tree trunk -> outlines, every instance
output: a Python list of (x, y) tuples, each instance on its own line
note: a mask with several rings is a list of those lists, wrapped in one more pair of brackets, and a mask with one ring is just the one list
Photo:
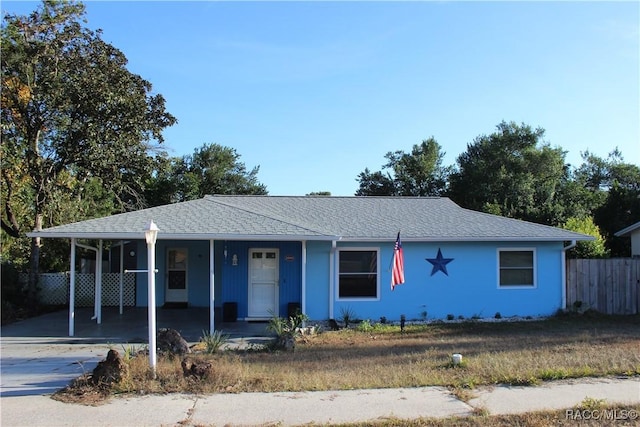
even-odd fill
[[(42, 246), (40, 237), (33, 237), (31, 243), (31, 250), (30, 265), (28, 287), (28, 303), (31, 308), (35, 308), (37, 305), (37, 298), (39, 269), (40, 251), (41, 246)], [(37, 213), (35, 217), (35, 224), (34, 231), (42, 231), (43, 216), (41, 213)]]

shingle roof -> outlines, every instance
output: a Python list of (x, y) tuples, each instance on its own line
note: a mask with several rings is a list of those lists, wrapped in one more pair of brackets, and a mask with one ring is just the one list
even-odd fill
[(394, 240), (398, 231), (402, 232), (403, 241), (471, 241), (530, 240), (547, 241), (590, 240), (589, 236), (553, 227), (477, 212), (462, 208), (447, 198), (409, 197), (340, 197), (318, 196), (231, 196), (215, 195), (196, 200), (157, 207), (55, 227), (31, 234), (43, 237), (64, 237), (118, 239), (139, 239), (151, 219), (160, 229), (158, 239), (208, 239), (297, 240)]
[(639, 229), (640, 229), (640, 222), (637, 222), (619, 231), (614, 234), (617, 237), (622, 237), (631, 236), (631, 234), (635, 231)]

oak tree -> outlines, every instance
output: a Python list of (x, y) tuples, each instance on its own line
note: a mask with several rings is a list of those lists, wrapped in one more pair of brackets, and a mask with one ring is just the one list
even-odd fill
[[(127, 69), (127, 59), (121, 51), (102, 40), (100, 31), (93, 31), (86, 27), (84, 4), (75, 2), (45, 1), (29, 16), (5, 15), (1, 31), (2, 53), (2, 74), (1, 143), (3, 200), (1, 225), (4, 233), (15, 238), (23, 236), (26, 230), (40, 230), (47, 221), (57, 197), (73, 189), (81, 198), (88, 185), (96, 185), (112, 194), (119, 211), (139, 206), (143, 179), (149, 174), (151, 165), (150, 150), (163, 141), (162, 130), (176, 122), (175, 118), (165, 110), (165, 100), (160, 94), (153, 94), (150, 83)], [(35, 300), (35, 282), (39, 267), (40, 241), (36, 237), (31, 243), (30, 298)], [(18, 217), (18, 209), (24, 210), (29, 219), (26, 223)], [(20, 196), (30, 197), (27, 202)]]
[(400, 150), (389, 152), (384, 156), (388, 161), (383, 167), (383, 171), (372, 172), (367, 168), (358, 175), (359, 187), (355, 195), (360, 196), (440, 196), (447, 190), (448, 176), (451, 171), (449, 167), (444, 167), (442, 164), (445, 153), (435, 139), (432, 137), (413, 146), (410, 153), (406, 153)]

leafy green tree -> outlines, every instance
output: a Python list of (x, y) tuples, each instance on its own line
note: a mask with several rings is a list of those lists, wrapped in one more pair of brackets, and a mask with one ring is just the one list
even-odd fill
[(359, 187), (355, 194), (357, 196), (389, 196), (396, 195), (396, 191), (393, 179), (389, 173), (384, 173), (381, 171), (371, 172), (367, 167), (365, 170), (358, 175)]
[(146, 194), (148, 204), (154, 206), (196, 199), (201, 198), (208, 194), (249, 194), (260, 195), (267, 194), (266, 186), (260, 183), (257, 178), (259, 167), (255, 167), (249, 171), (239, 157), (235, 149), (215, 144), (205, 144), (195, 149), (193, 154), (171, 158), (161, 157), (156, 160), (157, 169), (152, 178), (148, 181)]
[(594, 220), (602, 232), (611, 255), (621, 257), (630, 256), (630, 250), (628, 239), (614, 236), (616, 232), (640, 220), (640, 168), (635, 165), (626, 163), (621, 152), (616, 148), (604, 159), (587, 152), (583, 153), (583, 163), (575, 172), (575, 179), (591, 192), (591, 209)]
[(569, 230), (592, 236), (596, 239), (592, 241), (579, 241), (574, 248), (570, 250), (570, 256), (577, 258), (606, 258), (609, 256), (609, 252), (605, 245), (605, 241), (598, 227), (594, 222), (592, 217), (588, 217), (580, 218), (574, 217), (569, 219), (563, 224), (563, 228)]
[[(4, 233), (15, 238), (24, 236), (25, 229), (41, 230), (45, 223), (51, 223), (51, 213), (56, 203), (62, 204), (65, 185), (73, 185), (79, 195), (94, 191), (96, 186), (108, 192), (122, 210), (140, 205), (143, 180), (150, 173), (151, 161), (149, 153), (162, 138), (162, 130), (175, 123), (176, 119), (165, 111), (165, 99), (159, 94), (151, 95), (151, 83), (126, 70), (126, 57), (117, 49), (101, 39), (101, 33), (83, 27), (85, 8), (81, 3), (71, 2), (44, 1), (30, 16), (5, 15), (1, 31), (2, 57), (1, 154), (3, 161), (2, 183), (5, 198), (1, 224)], [(31, 244), (29, 299), (34, 302), (41, 243), (37, 237)], [(30, 196), (30, 201), (20, 200), (18, 194)], [(17, 217), (24, 213), (29, 220)]]
[(545, 224), (558, 225), (563, 219), (561, 204), (558, 197), (562, 182), (569, 176), (564, 161), (565, 153), (559, 148), (553, 148), (543, 140), (545, 130), (541, 128), (534, 129), (524, 124), (508, 123), (503, 121), (497, 127), (497, 131), (491, 134), (477, 137), (457, 159), (458, 169), (450, 175), (449, 196), (460, 205), (467, 208)]
[(432, 137), (412, 147), (411, 153), (406, 153), (402, 151), (389, 152), (384, 156), (388, 161), (383, 167), (387, 172), (378, 171), (372, 173), (368, 168), (358, 175), (359, 187), (355, 195), (362, 196), (384, 195), (393, 196), (440, 196), (446, 191), (450, 168), (441, 166), (445, 154), (435, 139)]

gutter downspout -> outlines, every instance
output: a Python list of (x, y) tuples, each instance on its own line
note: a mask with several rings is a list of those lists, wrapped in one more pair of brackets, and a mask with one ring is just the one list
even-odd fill
[(330, 276), (329, 285), (330, 286), (329, 293), (329, 319), (334, 319), (334, 298), (335, 276), (335, 256), (336, 248), (337, 244), (335, 240), (332, 240), (332, 244), (330, 252), (329, 266), (330, 270), (329, 272)]
[(567, 251), (573, 248), (577, 245), (577, 240), (572, 240), (570, 245), (563, 247), (561, 263), (562, 267), (562, 299), (561, 306), (563, 310), (566, 310), (567, 298), (567, 280), (566, 273), (567, 275), (566, 268), (566, 255)]

